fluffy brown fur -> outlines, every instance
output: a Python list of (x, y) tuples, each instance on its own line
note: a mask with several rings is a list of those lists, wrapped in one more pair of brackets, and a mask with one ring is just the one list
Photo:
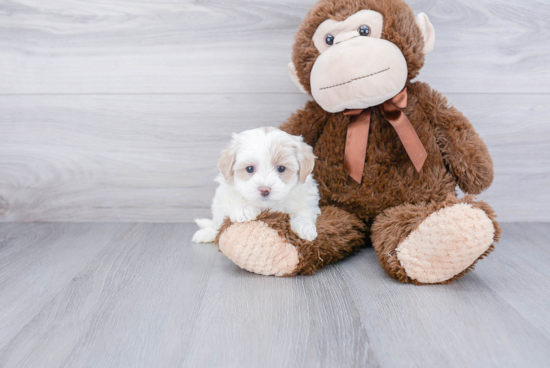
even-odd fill
[[(410, 279), (392, 251), (430, 214), (444, 207), (464, 201), (484, 211), (493, 222), (497, 240), (501, 232), (493, 211), (485, 202), (477, 202), (469, 195), (459, 202), (456, 198), (457, 185), (466, 193), (477, 194), (488, 188), (493, 179), (492, 161), (486, 146), (465, 117), (453, 107), (449, 107), (445, 98), (424, 83), (411, 82), (418, 74), (424, 62), (423, 48), (424, 42), (411, 10), (403, 0), (321, 0), (307, 15), (296, 36), (292, 57), (299, 79), (306, 90), (310, 91), (310, 71), (319, 54), (311, 39), (318, 26), (326, 19), (343, 20), (360, 10), (369, 9), (380, 12), (384, 18), (383, 38), (397, 45), (404, 55), (408, 66), (408, 107), (403, 110), (415, 129), (428, 154), (427, 159), (421, 171), (416, 171), (395, 131), (377, 109), (373, 109), (364, 171), (361, 185), (354, 181), (344, 169), (343, 161), (347, 130), (350, 118), (340, 113), (332, 114), (325, 111), (314, 101), (309, 102), (282, 125), (281, 129), (291, 134), (303, 136), (305, 142), (312, 146), (317, 159), (313, 174), (319, 185), (322, 206), (326, 206), (317, 224), (319, 237), (313, 242), (302, 241), (291, 232), (287, 216), (280, 214), (262, 214), (262, 218), (299, 249), (301, 263), (294, 273), (309, 274), (328, 263), (337, 261), (354, 251), (371, 237), (381, 264), (389, 275), (403, 282), (419, 283)], [(473, 264), (444, 284), (460, 277), (473, 268)], [(480, 258), (485, 256), (493, 249), (492, 245)]]
[(323, 205), (334, 205), (355, 214), (367, 224), (371, 224), (375, 217), (387, 208), (397, 206), (404, 203), (443, 202), (449, 193), (455, 193), (457, 184), (467, 193), (478, 194), (489, 186), (493, 179), (492, 160), (485, 145), (466, 118), (454, 108), (449, 108), (445, 99), (424, 83), (416, 82), (407, 84), (409, 99), (408, 107), (403, 110), (414, 127), (428, 154), (427, 159), (420, 173), (416, 171), (394, 129), (384, 118), (377, 108), (373, 112), (368, 141), (366, 160), (362, 183), (355, 182), (343, 168), (343, 159), (349, 118), (341, 113), (333, 114), (325, 112), (313, 101), (307, 103), (305, 108), (292, 116), (281, 128), (291, 134), (302, 135), (308, 144), (312, 145), (317, 159), (313, 175), (318, 182)]

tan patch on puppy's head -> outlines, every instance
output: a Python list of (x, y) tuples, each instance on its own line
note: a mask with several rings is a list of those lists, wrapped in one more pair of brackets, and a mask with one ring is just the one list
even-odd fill
[[(280, 140), (273, 142), (270, 149), (273, 165), (277, 170), (278, 166), (283, 166), (286, 168), (284, 172), (280, 174), (282, 182), (290, 183), (293, 177), (298, 173), (298, 178), (301, 183), (305, 183), (306, 178), (313, 171), (315, 159), (313, 152), (312, 147), (305, 143), (301, 136), (291, 136), (291, 140)], [(295, 164), (295, 159), (299, 163), (297, 168)]]
[(265, 134), (267, 134), (275, 130), (278, 130), (275, 128), (270, 126), (266, 126), (266, 127), (259, 128), (263, 130)]
[(285, 167), (285, 171), (279, 174), (282, 181), (288, 184), (291, 183), (296, 174), (297, 170), (296, 164), (294, 158), (294, 149), (288, 146), (289, 142), (285, 142), (281, 140), (276, 141), (272, 142), (269, 148), (271, 160), (271, 163), (276, 171), (280, 165)]
[(242, 181), (246, 181), (250, 180), (255, 173), (256, 172), (250, 173), (248, 173), (246, 169), (250, 166), (255, 166), (253, 163), (247, 164), (242, 163), (234, 167), (234, 172), (237, 177)]

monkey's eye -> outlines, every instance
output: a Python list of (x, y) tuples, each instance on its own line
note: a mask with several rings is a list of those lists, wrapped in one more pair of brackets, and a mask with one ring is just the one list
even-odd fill
[(325, 40), (326, 44), (330, 46), (333, 45), (334, 41), (334, 36), (330, 34), (327, 34), (325, 38)]
[(246, 171), (249, 173), (253, 173), (255, 170), (254, 166), (248, 166), (247, 168), (246, 166)]
[(284, 172), (286, 168), (283, 166), (278, 166), (277, 170), (279, 173), (283, 173)]
[(369, 36), (371, 32), (370, 27), (366, 25), (361, 25), (358, 29), (360, 36)]

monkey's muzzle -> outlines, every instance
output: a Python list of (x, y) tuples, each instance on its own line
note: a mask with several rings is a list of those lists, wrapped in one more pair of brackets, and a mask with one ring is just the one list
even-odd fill
[(311, 89), (313, 97), (318, 104), (325, 110), (332, 113), (340, 112), (349, 109), (363, 109), (378, 105), (398, 94), (405, 86), (407, 79), (407, 66), (405, 58), (399, 48), (388, 40), (366, 37), (352, 37), (337, 44), (322, 53), (315, 61), (311, 74)]

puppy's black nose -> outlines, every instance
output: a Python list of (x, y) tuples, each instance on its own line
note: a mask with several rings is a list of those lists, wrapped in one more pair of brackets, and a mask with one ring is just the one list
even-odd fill
[(271, 192), (271, 188), (267, 187), (262, 187), (264, 186), (258, 188), (258, 189), (263, 197), (267, 197), (270, 193)]

